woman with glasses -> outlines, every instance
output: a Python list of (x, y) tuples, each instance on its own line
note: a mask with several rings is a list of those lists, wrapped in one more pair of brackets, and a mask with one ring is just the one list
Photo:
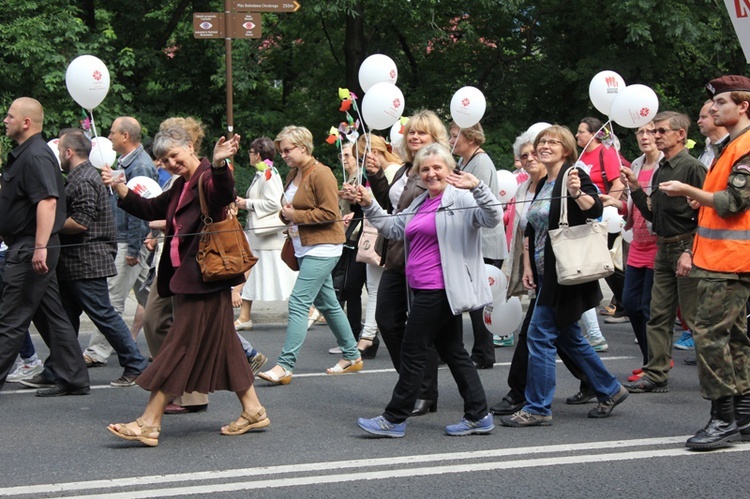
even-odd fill
[[(650, 317), (651, 290), (653, 285), (654, 265), (657, 249), (657, 237), (652, 228), (652, 224), (645, 219), (639, 210), (634, 208), (632, 199), (624, 201), (618, 196), (599, 195), (605, 206), (615, 206), (621, 212), (627, 212), (626, 230), (632, 229), (633, 239), (629, 248), (623, 294), (623, 306), (628, 316), (643, 357), (643, 366), (649, 361), (646, 331), (646, 325)], [(636, 134), (639, 149), (643, 154), (632, 162), (631, 168), (641, 187), (647, 192), (651, 185), (651, 179), (657, 170), (663, 155), (656, 147), (653, 134), (654, 124), (650, 123), (637, 129)], [(641, 368), (633, 370), (633, 375), (628, 378), (629, 381), (636, 381), (644, 375)]]
[[(458, 169), (472, 174), (486, 184), (496, 198), (499, 193), (499, 189), (495, 165), (482, 147), (485, 141), (484, 131), (480, 123), (463, 129), (454, 122), (450, 124), (450, 144), (453, 148), (453, 154), (460, 156), (457, 165)], [(471, 357), (478, 369), (490, 369), (494, 367), (495, 359), (493, 336), (484, 324), (483, 309), (477, 309), (469, 313), (471, 320), (474, 340), (472, 349)], [(505, 241), (505, 235), (503, 223), (493, 228), (481, 228), (483, 263), (500, 268), (508, 253)], [(513, 335), (500, 338), (505, 346), (513, 346)]]
[(308, 312), (312, 304), (323, 314), (342, 351), (343, 358), (332, 367), (326, 370), (327, 374), (344, 374), (362, 370), (363, 364), (351, 328), (335, 294), (331, 274), (341, 255), (345, 237), (338, 204), (338, 183), (330, 168), (313, 158), (313, 135), (307, 128), (296, 126), (287, 126), (275, 138), (276, 149), (290, 168), (284, 190), (281, 217), (288, 227), (288, 235), (291, 239), (299, 266), (299, 272), (289, 300), (288, 324), (285, 343), (276, 365), (271, 370), (259, 373), (260, 378), (275, 384), (289, 384), (298, 355), (307, 333)]
[(258, 262), (253, 268), (246, 283), (233, 289), (233, 305), (240, 304), (240, 313), (234, 327), (239, 331), (252, 329), (251, 308), (254, 301), (285, 301), (291, 293), (296, 275), (282, 261), (280, 255), (284, 240), (283, 233), (284, 225), (278, 217), (280, 211), (283, 186), (279, 173), (273, 165), (275, 147), (270, 138), (262, 137), (252, 141), (249, 153), (250, 165), (257, 170), (244, 198), (237, 197), (237, 207), (248, 211), (246, 232), (251, 248), (258, 258)]
[(529, 209), (524, 245), (524, 265), (523, 284), (528, 290), (536, 289), (537, 298), (529, 327), (527, 341), (529, 352), (525, 403), (522, 409), (501, 419), (502, 425), (516, 427), (550, 425), (552, 421), (551, 403), (554, 395), (556, 370), (555, 360), (557, 348), (565, 352), (585, 374), (599, 402), (587, 415), (592, 418), (607, 418), (614, 408), (628, 396), (628, 392), (606, 368), (592, 347), (583, 339), (578, 322), (583, 312), (595, 306), (603, 298), (597, 281), (569, 286), (558, 285), (555, 256), (548, 235), (549, 231), (558, 228), (562, 202), (567, 203), (569, 226), (584, 225), (587, 219), (598, 218), (602, 212), (602, 203), (590, 178), (581, 168), (573, 168), (567, 178), (567, 191), (562, 191), (563, 177), (576, 160), (577, 153), (575, 139), (567, 128), (555, 125), (540, 132), (534, 142), (538, 160), (543, 164), (547, 175), (537, 186), (535, 198)]

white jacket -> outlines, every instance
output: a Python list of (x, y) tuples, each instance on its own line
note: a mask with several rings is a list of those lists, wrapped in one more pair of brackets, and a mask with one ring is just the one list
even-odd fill
[[(457, 189), (449, 184), (444, 192), (436, 216), (437, 234), (446, 295), (454, 315), (484, 307), (493, 302), (482, 254), (480, 227), (494, 228), (502, 221), (502, 209), (497, 199), (482, 181), (476, 188), (470, 191)], [(427, 191), (415, 199), (410, 206), (397, 215), (388, 215), (374, 200), (370, 206), (362, 208), (366, 217), (387, 239), (404, 239), (405, 228), (428, 195)], [(410, 248), (409, 241), (405, 239), (405, 254), (408, 262)]]

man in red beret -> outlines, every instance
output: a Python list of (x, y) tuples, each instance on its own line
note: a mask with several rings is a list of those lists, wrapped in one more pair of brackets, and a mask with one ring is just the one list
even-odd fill
[(670, 195), (687, 196), (690, 203), (699, 207), (698, 227), (693, 246), (693, 267), (691, 276), (699, 278), (698, 290), (699, 296), (694, 333), (701, 391), (704, 398), (711, 400), (711, 416), (708, 424), (685, 443), (687, 447), (697, 450), (708, 450), (728, 446), (731, 441), (750, 440), (750, 340), (747, 335), (745, 306), (750, 294), (750, 160), (750, 77), (728, 75), (710, 81), (705, 87), (713, 102), (710, 112), (716, 126), (724, 126), (730, 135), (717, 145), (719, 156), (708, 172), (702, 189), (676, 182), (660, 184), (660, 189)]

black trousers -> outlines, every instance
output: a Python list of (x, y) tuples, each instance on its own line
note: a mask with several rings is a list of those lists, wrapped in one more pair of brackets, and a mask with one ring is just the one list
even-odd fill
[(56, 274), (56, 268), (60, 252), (58, 236), (53, 235), (48, 242), (47, 257), (48, 274), (40, 275), (34, 272), (31, 263), (35, 245), (34, 236), (14, 239), (6, 254), (6, 262), (3, 279), (3, 292), (0, 301), (0, 388), (4, 383), (6, 378), (14, 364), (32, 320), (50, 351), (45, 367), (50, 369), (59, 383), (74, 388), (89, 386), (89, 379), (86, 367), (76, 335), (62, 306)]
[[(484, 311), (482, 308), (469, 312), (471, 321), (474, 340), (471, 353), (471, 359), (476, 363), (481, 365), (494, 364), (496, 359), (492, 333), (487, 328), (484, 323)], [(503, 260), (493, 260), (485, 258), (483, 263), (495, 266), (499, 269), (502, 267)]]
[[(622, 309), (622, 300), (625, 278), (625, 274), (623, 270), (615, 269), (614, 273), (604, 279), (605, 281), (612, 291), (613, 295), (612, 303), (619, 309), (619, 313), (625, 313)], [(610, 234), (608, 236), (608, 248), (612, 249), (613, 245), (619, 234), (620, 233)], [(625, 256), (623, 256), (624, 260)]]
[[(378, 290), (376, 313), (376, 322), (395, 369), (400, 373), (402, 349), (408, 314), (408, 302), (406, 278), (403, 272), (386, 269), (382, 275)], [(437, 352), (431, 343), (426, 346), (427, 352), (427, 358), (421, 392), (418, 398), (423, 399), (436, 399), (438, 395), (437, 379), (438, 361)]]
[[(527, 379), (529, 352), (527, 342), (527, 334), (535, 306), (536, 299), (532, 299), (522, 325), (517, 341), (508, 376), (508, 384), (511, 389), (511, 396), (517, 401), (525, 400), (525, 391)], [(561, 349), (557, 349), (557, 354), (574, 377), (580, 380), (580, 391), (589, 391), (589, 387), (586, 376), (573, 360)]]
[(462, 317), (453, 315), (444, 290), (414, 290), (414, 296), (402, 344), (399, 379), (393, 391), (392, 398), (383, 415), (389, 422), (400, 423), (410, 416), (415, 403), (419, 397), (428, 357), (428, 346), (434, 344), (440, 356), (448, 366), (464, 401), (464, 418), (476, 422), (488, 414), (486, 397), (478, 373), (463, 344)]
[(366, 283), (366, 264), (361, 262), (356, 262), (356, 251), (351, 251), (345, 256), (341, 256), (350, 259), (346, 268), (346, 276), (344, 285), (339, 295), (339, 301), (342, 307), (346, 309), (347, 318), (355, 338), (355, 340), (359, 340), (362, 327), (362, 302), (361, 298), (362, 290)]

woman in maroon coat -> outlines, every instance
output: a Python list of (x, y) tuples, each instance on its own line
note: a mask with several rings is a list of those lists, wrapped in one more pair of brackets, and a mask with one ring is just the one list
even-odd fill
[(210, 216), (216, 221), (225, 217), (225, 207), (235, 199), (234, 180), (225, 160), (238, 150), (239, 134), (227, 141), (223, 136), (214, 147), (213, 163), (198, 158), (189, 135), (181, 126), (160, 130), (155, 137), (153, 151), (169, 171), (180, 176), (169, 190), (152, 199), (141, 198), (124, 184), (113, 179), (110, 168), (104, 167), (102, 178), (120, 198), (119, 204), (122, 209), (144, 220), (167, 219), (165, 254), (159, 262), (158, 293), (164, 297), (173, 296), (174, 322), (159, 354), (135, 382), (152, 394), (141, 417), (130, 423), (110, 424), (107, 429), (120, 438), (136, 441), (149, 446), (157, 446), (164, 409), (171, 399), (185, 392), (209, 393), (219, 389), (236, 392), (244, 410), (238, 420), (220, 429), (223, 435), (237, 435), (256, 429), (267, 427), (270, 423), (253, 387), (253, 375), (235, 331), (230, 288), (242, 282), (244, 277), (204, 283), (196, 258), (202, 225), (197, 183), (202, 180)]

